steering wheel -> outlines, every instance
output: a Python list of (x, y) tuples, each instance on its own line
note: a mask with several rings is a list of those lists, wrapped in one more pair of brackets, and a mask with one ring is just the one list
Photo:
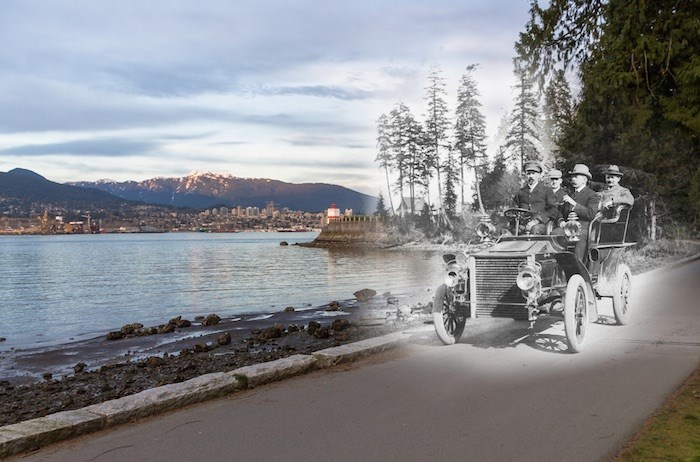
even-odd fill
[(530, 210), (522, 208), (509, 208), (504, 211), (503, 214), (506, 218), (513, 219), (517, 219), (518, 221), (525, 222), (529, 221), (535, 214)]

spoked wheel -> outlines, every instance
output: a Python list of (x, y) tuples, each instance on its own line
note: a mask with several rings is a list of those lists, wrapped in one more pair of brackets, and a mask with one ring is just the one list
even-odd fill
[(573, 352), (581, 352), (588, 325), (588, 297), (585, 282), (582, 276), (578, 275), (573, 275), (569, 280), (567, 284), (564, 307), (564, 317), (565, 331), (570, 350)]
[(438, 336), (442, 342), (448, 345), (453, 344), (459, 340), (464, 330), (466, 320), (465, 316), (457, 313), (457, 309), (454, 298), (454, 293), (452, 288), (448, 288), (444, 283), (438, 287), (435, 294), (433, 306), (433, 317), (435, 329)]
[(618, 268), (617, 276), (615, 284), (615, 290), (612, 298), (614, 315), (618, 324), (623, 325), (627, 323), (629, 314), (628, 309), (628, 303), (631, 292), (631, 272), (629, 268), (626, 264), (620, 264)]

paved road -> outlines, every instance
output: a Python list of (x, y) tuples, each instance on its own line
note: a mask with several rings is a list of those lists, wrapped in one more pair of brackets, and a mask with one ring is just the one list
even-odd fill
[[(606, 461), (670, 393), (688, 377), (700, 361), (700, 260), (678, 268), (634, 277), (633, 314), (628, 326), (592, 324), (583, 353), (567, 354), (560, 318), (541, 319), (533, 333), (516, 323), (479, 321), (459, 344), (448, 347), (440, 345), (431, 329), (414, 334), (410, 346), (332, 371), (322, 371), (236, 394), (229, 397), (50, 447), (19, 460), (66, 461), (203, 461), (234, 460), (259, 461), (542, 461)], [(600, 313), (612, 319), (611, 304), (603, 302)]]

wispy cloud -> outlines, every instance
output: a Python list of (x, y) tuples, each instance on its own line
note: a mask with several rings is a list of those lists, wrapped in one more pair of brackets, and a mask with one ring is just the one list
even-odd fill
[(23, 157), (26, 156), (37, 156), (68, 155), (80, 157), (90, 156), (107, 157), (114, 157), (137, 156), (151, 153), (158, 147), (158, 143), (150, 141), (146, 141), (115, 139), (98, 139), (80, 140), (56, 143), (36, 144), (32, 144), (2, 149), (0, 153)]
[[(419, 118), (423, 115), (426, 64), (438, 61), (453, 88), (467, 64), (481, 62), (483, 100), (489, 131), (494, 132), (504, 107), (509, 103), (513, 44), (527, 17), (528, 3), (509, 0), (358, 0), (349, 2), (266, 0), (210, 0), (87, 2), (56, 0), (3, 0), (0, 21), (0, 145), (3, 165), (42, 170), (50, 159), (64, 179), (80, 179), (89, 171), (120, 179), (137, 171), (142, 178), (195, 169), (214, 170), (228, 167), (251, 170), (237, 175), (275, 177), (289, 181), (293, 175), (332, 175), (332, 169), (367, 169), (364, 181), (340, 174), (337, 180), (362, 184), (374, 195), (378, 188), (365, 186), (374, 173), (375, 120), (403, 100)], [(322, 172), (304, 164), (310, 156), (329, 169)], [(267, 166), (249, 160), (269, 158)]]

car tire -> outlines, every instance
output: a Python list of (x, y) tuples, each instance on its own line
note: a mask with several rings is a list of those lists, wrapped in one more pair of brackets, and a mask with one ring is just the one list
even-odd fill
[(576, 353), (581, 352), (588, 326), (588, 293), (584, 279), (581, 275), (575, 274), (568, 281), (565, 297), (564, 308), (564, 319), (565, 331), (570, 351)]
[(449, 345), (456, 343), (462, 336), (466, 322), (466, 318), (457, 314), (454, 298), (453, 288), (448, 288), (444, 283), (437, 288), (434, 298), (433, 307), (433, 317), (434, 325), (437, 335), (444, 344)]
[(623, 325), (627, 324), (629, 317), (628, 305), (631, 292), (631, 269), (625, 264), (620, 264), (618, 268), (614, 291), (612, 299), (614, 315), (616, 320), (619, 325)]

